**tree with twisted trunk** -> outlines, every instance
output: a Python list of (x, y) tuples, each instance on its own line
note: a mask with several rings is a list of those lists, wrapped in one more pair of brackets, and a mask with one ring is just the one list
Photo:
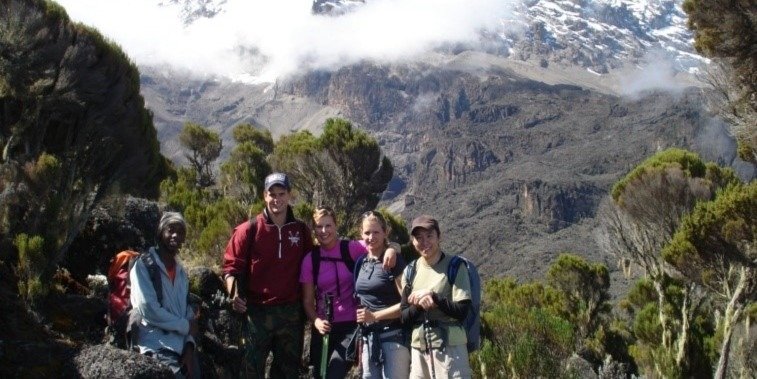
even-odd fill
[(662, 252), (662, 257), (684, 275), (686, 279), (704, 288), (719, 301), (722, 314), (719, 326), (724, 333), (715, 378), (725, 378), (728, 371), (729, 357), (735, 324), (745, 317), (749, 318), (749, 308), (754, 307), (757, 296), (757, 226), (754, 222), (757, 218), (757, 181), (746, 185), (734, 184), (727, 187), (712, 201), (698, 204), (691, 214), (685, 217), (670, 243)]
[[(698, 202), (712, 199), (717, 188), (738, 181), (732, 171), (713, 164), (705, 164), (696, 154), (680, 149), (669, 149), (656, 154), (643, 162), (613, 186), (611, 198), (602, 203), (599, 211), (600, 225), (598, 233), (598, 243), (603, 250), (622, 259), (628, 259), (642, 268), (655, 289), (657, 302), (657, 315), (661, 330), (661, 347), (674, 359), (675, 365), (681, 373), (686, 373), (689, 365), (687, 354), (690, 322), (702, 299), (698, 294), (698, 289), (691, 282), (682, 287), (682, 300), (676, 314), (669, 314), (667, 286), (676, 274), (669, 263), (664, 260), (661, 253), (679, 227), (682, 217), (690, 212)], [(660, 365), (656, 365), (657, 375), (665, 376)]]
[(285, 172), (293, 177), (293, 185), (306, 202), (318, 205), (328, 205), (337, 210), (342, 218), (340, 233), (347, 235), (354, 228), (361, 213), (375, 208), (393, 175), (393, 167), (389, 159), (384, 156), (376, 140), (364, 132), (353, 127), (350, 122), (340, 119), (328, 119), (325, 124), (323, 132), (318, 138), (306, 131), (294, 134), (281, 139), (276, 145), (271, 159), (272, 165), (276, 170)]

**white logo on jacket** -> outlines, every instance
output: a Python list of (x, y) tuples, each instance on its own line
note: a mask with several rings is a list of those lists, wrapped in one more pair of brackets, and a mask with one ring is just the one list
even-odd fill
[(301, 237), (300, 238), (299, 232), (294, 232), (290, 231), (289, 234), (288, 238), (290, 242), (290, 246), (298, 246), (299, 242)]

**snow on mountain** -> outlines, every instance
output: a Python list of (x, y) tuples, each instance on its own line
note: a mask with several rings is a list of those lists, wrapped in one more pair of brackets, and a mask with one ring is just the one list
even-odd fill
[(523, 33), (503, 33), (498, 36), (509, 45), (511, 55), (520, 59), (541, 59), (542, 66), (554, 62), (579, 65), (598, 73), (605, 73), (626, 63), (637, 64), (653, 59), (668, 58), (674, 62), (677, 70), (692, 72), (701, 63), (703, 58), (695, 54), (692, 45), (693, 34), (686, 28), (686, 15), (682, 9), (680, 0), (525, 0), (515, 11), (523, 17), (519, 20), (504, 20), (503, 22), (521, 22)]
[(226, 0), (166, 0), (158, 4), (162, 6), (175, 6), (179, 8), (181, 17), (186, 25), (200, 18), (211, 18), (223, 10), (223, 6), (226, 4)]
[(365, 0), (314, 0), (312, 6), (313, 13), (318, 14), (324, 14), (336, 16), (350, 12), (360, 6), (365, 4)]
[[(693, 35), (686, 25), (686, 15), (682, 8), (682, 0), (524, 0), (515, 6), (515, 16), (511, 19), (502, 19), (502, 32), (484, 33), (485, 47), (488, 51), (522, 60), (536, 60), (543, 66), (555, 63), (581, 66), (594, 73), (603, 74), (627, 64), (638, 65), (658, 60), (667, 60), (673, 63), (675, 70), (694, 73), (703, 60), (692, 48)], [(347, 13), (366, 2), (362, 0), (314, 0), (313, 5), (314, 13), (336, 16)]]

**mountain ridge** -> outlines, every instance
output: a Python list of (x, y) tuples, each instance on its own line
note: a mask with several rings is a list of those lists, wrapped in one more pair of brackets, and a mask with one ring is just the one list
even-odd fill
[[(482, 268), (485, 276), (505, 274), (524, 279), (537, 279), (561, 251), (573, 251), (585, 257), (614, 266), (614, 258), (600, 253), (593, 239), (595, 209), (612, 184), (647, 156), (665, 147), (685, 147), (703, 152), (708, 159), (731, 163), (735, 154), (723, 151), (705, 151), (703, 133), (725, 134), (721, 127), (702, 112), (700, 90), (692, 89), (673, 96), (665, 92), (650, 92), (636, 98), (625, 98), (572, 85), (549, 85), (498, 69), (488, 73), (430, 69), (420, 66), (391, 66), (366, 63), (330, 72), (315, 72), (275, 84), (252, 110), (240, 106), (234, 111), (256, 115), (246, 120), (280, 134), (290, 132), (289, 126), (331, 116), (345, 117), (375, 136), (395, 166), (395, 175), (383, 203), (408, 220), (418, 213), (433, 213), (440, 218), (447, 248), (470, 255)], [(198, 121), (221, 131), (228, 140), (232, 121), (221, 117), (207, 117)], [(273, 109), (293, 117), (280, 124), (270, 124), (260, 116)], [(314, 108), (297, 115), (290, 111), (305, 101)], [(206, 116), (217, 114), (203, 110)], [(156, 111), (156, 125), (160, 120)]]
[[(512, 51), (485, 51), (451, 47), (427, 53), (423, 60), (392, 64), (365, 61), (329, 70), (304, 72), (272, 83), (245, 84), (217, 78), (173, 80), (155, 73), (161, 70), (146, 68), (143, 74), (143, 94), (153, 108), (166, 155), (181, 159), (175, 137), (182, 119), (201, 123), (222, 134), (226, 154), (232, 145), (231, 128), (244, 121), (270, 130), (275, 137), (303, 128), (318, 133), (327, 117), (343, 117), (374, 135), (395, 167), (395, 174), (382, 203), (408, 220), (419, 213), (434, 213), (441, 219), (446, 248), (471, 256), (486, 276), (509, 275), (524, 280), (538, 278), (561, 251), (571, 251), (614, 268), (615, 258), (600, 252), (593, 238), (596, 207), (615, 181), (652, 153), (671, 146), (696, 150), (706, 158), (727, 165), (738, 162), (723, 125), (705, 114), (701, 90), (685, 86), (694, 82), (683, 65), (671, 79), (678, 82), (670, 91), (650, 90), (642, 86), (629, 90), (635, 79), (629, 74), (645, 55), (638, 52), (623, 55), (625, 68), (606, 61), (608, 72), (602, 75), (579, 62), (558, 54), (516, 59)], [(605, 19), (619, 18), (644, 33), (682, 25), (680, 1), (648, 1), (641, 5), (658, 6), (659, 13), (643, 7), (629, 7), (630, 1), (578, 1), (554, 3), (568, 8), (593, 3), (601, 9), (622, 9), (621, 13), (606, 10)], [(532, 1), (524, 3), (528, 10), (544, 15), (548, 2)], [(647, 17), (646, 26), (628, 21), (629, 17)], [(633, 45), (641, 49), (653, 44), (643, 39)], [(351, 11), (357, 11), (363, 2), (350, 2)], [(745, 176), (753, 176), (753, 168), (745, 167)], [(612, 280), (624, 281), (616, 272)]]

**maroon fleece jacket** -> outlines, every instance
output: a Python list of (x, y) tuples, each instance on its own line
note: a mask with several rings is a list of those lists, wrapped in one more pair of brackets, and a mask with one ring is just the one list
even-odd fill
[(236, 227), (225, 251), (223, 269), (224, 275), (233, 275), (247, 285), (247, 305), (277, 305), (301, 302), (301, 289), (299, 278), (301, 262), (306, 253), (312, 249), (313, 244), (310, 230), (304, 223), (295, 219), (290, 207), (287, 212), (287, 219), (284, 225), (280, 227), (273, 223), (265, 210), (254, 219), (243, 223)]

